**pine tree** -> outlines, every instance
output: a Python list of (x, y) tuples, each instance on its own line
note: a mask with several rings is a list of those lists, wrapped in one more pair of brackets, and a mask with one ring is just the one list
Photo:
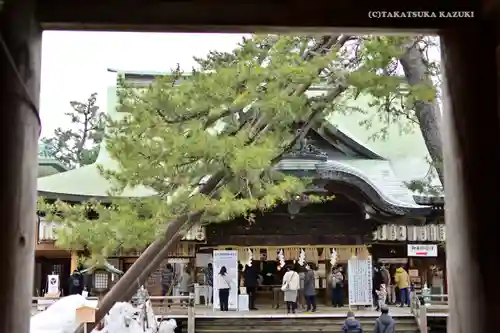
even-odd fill
[[(176, 70), (173, 74), (156, 79), (150, 86), (139, 89), (120, 79), (118, 93), (118, 110), (124, 117), (119, 120), (109, 120), (107, 138), (109, 154), (121, 165), (119, 170), (101, 170), (115, 185), (117, 194), (126, 187), (147, 186), (158, 194), (151, 198), (115, 201), (112, 205), (104, 205), (94, 201), (75, 206), (60, 202), (48, 204), (40, 200), (39, 209), (61, 224), (58, 245), (69, 248), (87, 247), (95, 255), (110, 256), (119, 248), (136, 249), (150, 245), (142, 255), (101, 303), (100, 315), (106, 312), (116, 300), (128, 298), (133, 293), (136, 280), (143, 281), (157, 267), (169, 248), (180, 239), (179, 232), (195, 223), (220, 223), (242, 215), (252, 221), (254, 211), (267, 211), (281, 202), (288, 202), (306, 189), (310, 180), (277, 172), (272, 166), (305, 135), (315, 121), (321, 121), (334, 112), (349, 112), (344, 103), (363, 94), (373, 97), (372, 107), (380, 108), (380, 116), (400, 121), (403, 130), (413, 130), (415, 126), (414, 100), (432, 102), (435, 98), (435, 88), (421, 84), (409, 84), (404, 76), (396, 73), (395, 66), (408, 49), (412, 37), (359, 37), (339, 35), (311, 36), (292, 36), (264, 35), (246, 39), (231, 53), (212, 52), (203, 59), (196, 59), (200, 67), (189, 74)], [(325, 94), (313, 96), (306, 93), (311, 85), (325, 85)]]
[(89, 97), (86, 102), (70, 101), (73, 110), (64, 114), (71, 119), (72, 128), (68, 129), (64, 129), (60, 127), (56, 129), (51, 137), (45, 137), (40, 140), (46, 147), (48, 154), (70, 169), (95, 162), (104, 133), (104, 115), (96, 104), (97, 100), (97, 93), (93, 93)]

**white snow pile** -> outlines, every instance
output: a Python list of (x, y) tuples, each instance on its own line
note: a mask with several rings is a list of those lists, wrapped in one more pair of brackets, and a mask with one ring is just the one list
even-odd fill
[[(103, 330), (93, 330), (94, 333), (173, 333), (177, 326), (175, 320), (169, 320), (161, 323), (158, 328), (151, 306), (147, 306), (147, 316), (140, 315), (138, 309), (133, 307), (130, 303), (122, 302), (114, 305), (104, 320), (105, 326)], [(30, 333), (72, 333), (79, 325), (76, 319), (76, 309), (82, 306), (88, 306), (95, 307), (95, 303), (93, 304), (85, 299), (82, 295), (72, 295), (60, 299), (44, 311), (37, 314), (31, 318), (31, 326)], [(143, 327), (150, 327), (145, 329)]]

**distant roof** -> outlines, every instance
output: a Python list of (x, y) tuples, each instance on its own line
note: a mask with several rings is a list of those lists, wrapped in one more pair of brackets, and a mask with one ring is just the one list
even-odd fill
[(125, 273), (115, 267), (110, 263), (107, 261), (106, 260), (103, 264), (99, 265), (95, 265), (88, 268), (79, 272), (82, 274), (90, 274), (99, 269), (103, 269), (114, 274), (121, 275)]
[(67, 167), (58, 161), (52, 156), (51, 156), (50, 152), (48, 148), (44, 143), (39, 143), (38, 164), (38, 177), (43, 177), (62, 172), (69, 170)]
[[(382, 121), (375, 115), (372, 120), (372, 126), (368, 129), (361, 124), (363, 115), (358, 112), (339, 112), (331, 114), (329, 128), (337, 137), (351, 140), (349, 144), (358, 146), (358, 151), (364, 151), (365, 158), (384, 159), (394, 172), (394, 177), (399, 180), (401, 186), (406, 181), (423, 179), (427, 174), (429, 167), (427, 161), (428, 153), (419, 130), (415, 129), (409, 133), (400, 133), (399, 129), (395, 123), (390, 126), (390, 138), (397, 136), (397, 139), (379, 140), (370, 140), (371, 134), (382, 126)], [(116, 168), (116, 162), (110, 157), (103, 141), (97, 161), (93, 164), (60, 174), (42, 178), (38, 181), (39, 194), (49, 197), (55, 196), (64, 200), (85, 200), (91, 197), (102, 199), (111, 199), (108, 194), (112, 184), (99, 173), (97, 166), (102, 165), (108, 169)], [(136, 71), (112, 69), (108, 69), (109, 72), (120, 73), (134, 77), (140, 76), (141, 80), (157, 76), (168, 75), (168, 72), (152, 71)], [(141, 186), (131, 189), (127, 189), (119, 196), (128, 197), (142, 197), (156, 194), (150, 189)], [(116, 102), (116, 86), (112, 86), (108, 90), (107, 112), (114, 117), (120, 116), (115, 113)], [(372, 111), (376, 111), (368, 106), (369, 102), (365, 96), (351, 102), (355, 107)], [(377, 183), (377, 188), (386, 193), (390, 186), (386, 184)], [(368, 174), (370, 170), (366, 164), (360, 169)], [(325, 89), (325, 86), (317, 87), (317, 90)], [(319, 92), (311, 92), (316, 95)]]
[[(128, 70), (122, 70), (110, 68), (107, 69), (108, 72), (117, 73), (121, 73), (125, 75), (129, 75), (146, 76), (150, 77), (153, 76), (159, 76), (172, 75), (173, 73), (174, 72), (166, 71), (148, 71)], [(183, 73), (184, 76), (189, 76), (190, 74), (188, 71)]]

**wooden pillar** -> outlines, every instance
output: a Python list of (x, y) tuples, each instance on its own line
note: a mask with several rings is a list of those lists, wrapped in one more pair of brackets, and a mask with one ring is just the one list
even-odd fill
[(326, 283), (325, 288), (325, 294), (323, 295), (325, 305), (330, 306), (332, 305), (331, 292), (332, 294), (332, 284), (330, 279), (330, 275), (333, 267), (332, 266), (330, 260), (326, 260), (325, 265), (325, 279)]
[(496, 27), (494, 23), (478, 18), (475, 22), (462, 27), (453, 27), (441, 32), (442, 39), (442, 56), (445, 78), (443, 88), (444, 121), (443, 128), (446, 205), (445, 211), (447, 232), (446, 250), (449, 299), (449, 315), (447, 331), (451, 333), (485, 333), (500, 325), (500, 285), (497, 280), (500, 275), (500, 266), (490, 260), (498, 254), (498, 223), (500, 195), (500, 122), (498, 110), (498, 94), (497, 79), (498, 67), (495, 60), (496, 40)]
[(36, 191), (38, 140), (40, 125), (37, 111), (39, 99), (41, 53), (41, 31), (34, 19), (34, 0), (4, 0), (0, 9), (0, 105), (2, 125), (0, 132), (1, 153), (2, 159), (0, 174), (0, 210), (2, 214), (2, 231), (0, 235), (0, 266), (5, 274), (0, 274), (0, 332), (8, 332), (29, 333), (29, 329), (34, 270), (35, 233), (36, 223)]
[[(78, 266), (78, 255), (76, 251), (71, 251), (71, 256), (70, 269), (70, 273), (71, 273), (75, 270), (77, 270)], [(117, 268), (119, 268), (118, 266)]]

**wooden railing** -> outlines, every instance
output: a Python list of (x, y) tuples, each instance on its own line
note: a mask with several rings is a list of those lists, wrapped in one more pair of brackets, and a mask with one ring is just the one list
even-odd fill
[[(186, 311), (187, 315), (187, 333), (195, 333), (195, 297), (194, 293), (191, 293), (187, 296), (149, 296), (148, 298), (151, 302), (153, 306), (158, 306), (158, 303), (165, 307), (169, 307), (178, 308), (173, 311), (177, 311), (179, 308)], [(32, 315), (45, 310), (57, 301), (62, 297), (32, 297)], [(90, 301), (98, 301), (98, 297), (87, 297), (86, 299)], [(166, 317), (170, 314), (166, 313), (161, 313), (159, 321), (162, 317)], [(133, 302), (138, 299), (134, 297), (131, 301)]]
[(411, 295), (411, 299), (410, 306), (411, 312), (415, 317), (421, 333), (428, 333), (428, 326), (427, 321), (429, 312), (443, 312), (447, 313), (448, 311), (447, 305), (448, 301), (448, 295), (444, 294), (434, 294), (424, 295), (420, 292), (412, 291)]

